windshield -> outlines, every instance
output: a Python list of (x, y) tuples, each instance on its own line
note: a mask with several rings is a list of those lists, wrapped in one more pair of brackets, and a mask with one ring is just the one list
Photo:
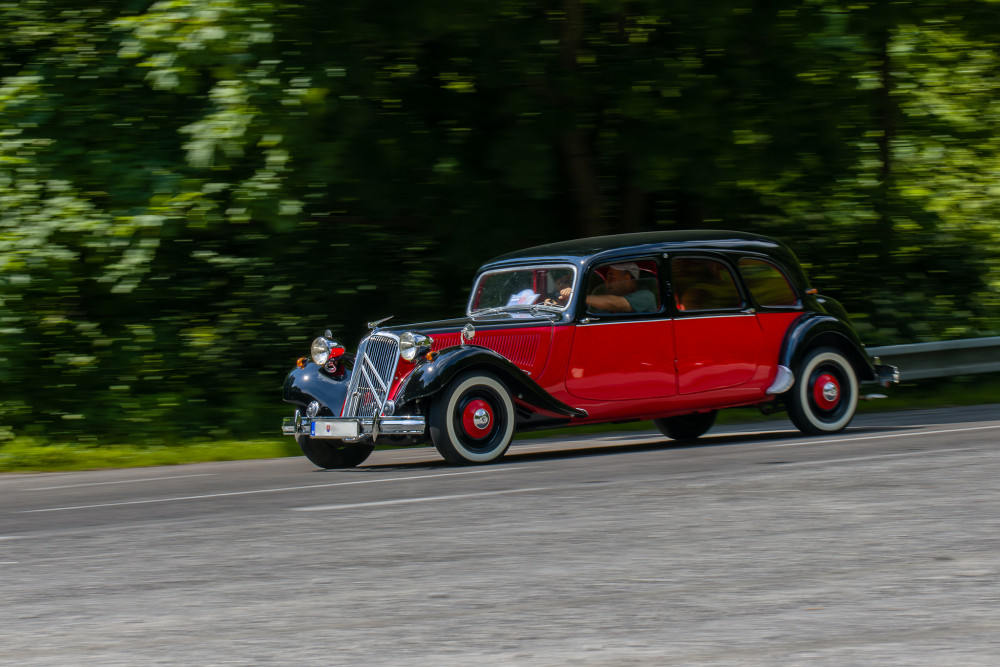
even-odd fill
[(484, 311), (539, 309), (559, 311), (564, 310), (568, 302), (569, 294), (574, 284), (576, 270), (572, 265), (545, 265), (487, 272), (480, 277), (473, 290), (469, 308), (469, 314)]

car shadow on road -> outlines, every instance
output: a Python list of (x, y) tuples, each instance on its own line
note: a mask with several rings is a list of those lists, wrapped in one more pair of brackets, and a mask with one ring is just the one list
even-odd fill
[[(863, 437), (896, 432), (901, 433), (923, 428), (927, 425), (896, 425), (854, 427), (830, 436), (808, 436), (796, 430), (783, 430), (709, 434), (694, 440), (682, 441), (668, 439), (661, 435), (648, 433), (626, 433), (593, 437), (589, 444), (584, 437), (516, 441), (501, 460), (485, 465), (494, 466), (513, 465), (530, 461), (577, 459), (661, 450), (687, 450), (721, 448), (762, 442), (787, 443), (797, 441), (820, 444), (831, 439)], [(357, 473), (409, 470), (472, 470), (482, 466), (453, 466), (442, 460), (433, 448), (422, 447), (409, 449), (384, 450), (381, 458), (395, 455), (415, 457), (412, 462), (393, 460), (382, 462), (371, 459), (352, 471)]]

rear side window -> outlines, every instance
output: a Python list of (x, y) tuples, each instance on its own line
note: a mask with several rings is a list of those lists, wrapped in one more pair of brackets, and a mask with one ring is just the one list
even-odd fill
[(739, 271), (747, 287), (753, 295), (758, 304), (763, 307), (788, 307), (798, 305), (798, 298), (786, 277), (776, 266), (766, 261), (749, 258), (741, 258), (738, 264)]
[(731, 271), (723, 262), (709, 258), (695, 257), (680, 257), (672, 261), (672, 274), (675, 299), (678, 310), (687, 312), (705, 310), (738, 309), (742, 307), (743, 301)]

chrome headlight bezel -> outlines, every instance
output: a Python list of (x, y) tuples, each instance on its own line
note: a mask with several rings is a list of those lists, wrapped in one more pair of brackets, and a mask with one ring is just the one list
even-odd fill
[(323, 366), (329, 360), (332, 344), (327, 338), (320, 337), (313, 340), (310, 350), (310, 355), (313, 362), (318, 365)]
[(419, 333), (407, 331), (399, 336), (399, 350), (400, 356), (404, 361), (413, 362), (416, 358), (429, 352), (433, 343), (433, 339), (426, 335)]

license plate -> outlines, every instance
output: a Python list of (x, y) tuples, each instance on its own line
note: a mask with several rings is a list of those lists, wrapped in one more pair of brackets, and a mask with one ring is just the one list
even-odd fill
[(310, 434), (312, 437), (323, 438), (353, 438), (359, 436), (359, 427), (357, 422), (351, 421), (313, 420), (311, 423)]

